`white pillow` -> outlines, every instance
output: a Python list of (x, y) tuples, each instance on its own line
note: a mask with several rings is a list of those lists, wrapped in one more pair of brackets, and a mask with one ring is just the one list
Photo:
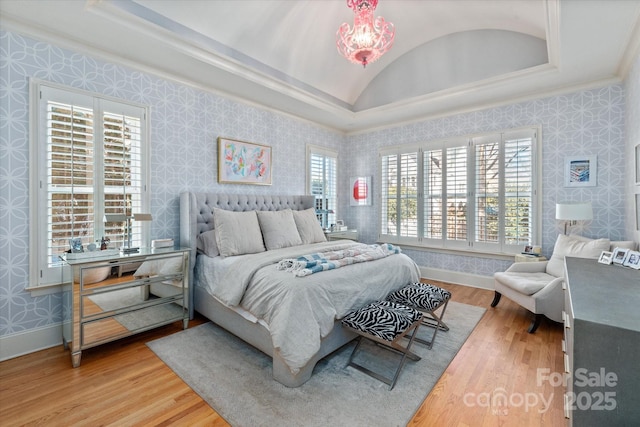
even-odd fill
[(216, 240), (219, 252), (223, 257), (261, 252), (265, 251), (261, 232), (256, 213), (255, 211), (237, 212), (214, 208), (214, 221), (216, 233)]
[(182, 272), (183, 262), (183, 256), (172, 256), (172, 257), (157, 261), (161, 263), (158, 275), (167, 275), (176, 274)]
[(265, 246), (267, 250), (271, 250), (293, 246), (301, 245), (302, 241), (297, 229), (291, 209), (278, 211), (257, 211), (258, 220), (260, 225)]
[(197, 250), (202, 253), (210, 257), (215, 257), (220, 254), (217, 246), (215, 229), (201, 233), (197, 238)]
[(293, 215), (295, 223), (303, 244), (317, 243), (326, 241), (326, 237), (318, 220), (315, 213), (315, 209), (310, 208), (302, 211), (293, 211)]
[(616, 248), (622, 248), (626, 249), (635, 250), (636, 248), (636, 243), (633, 241), (611, 241), (610, 250), (611, 251), (612, 251)]
[(610, 247), (610, 239), (590, 239), (579, 236), (570, 236), (559, 234), (551, 258), (547, 265), (546, 272), (556, 277), (564, 277), (564, 260), (565, 256), (598, 259), (602, 251), (609, 251)]

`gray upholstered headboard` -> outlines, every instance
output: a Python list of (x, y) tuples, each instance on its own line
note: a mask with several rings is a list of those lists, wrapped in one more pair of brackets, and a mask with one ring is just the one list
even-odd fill
[(191, 249), (190, 265), (192, 270), (195, 264), (197, 236), (201, 233), (214, 228), (213, 217), (213, 208), (217, 208), (235, 211), (262, 210), (276, 211), (285, 209), (302, 210), (314, 207), (315, 196), (299, 195), (280, 196), (276, 195), (251, 195), (184, 192), (180, 196), (180, 247), (187, 247)]
[[(199, 234), (214, 228), (213, 215), (213, 208), (217, 208), (235, 211), (262, 210), (274, 211), (287, 209), (302, 210), (314, 207), (315, 203), (315, 196), (299, 195), (280, 196), (276, 195), (250, 195), (183, 192), (180, 196), (180, 246), (190, 248), (190, 275), (192, 283), (195, 277), (193, 270), (195, 263), (197, 238)], [(190, 291), (190, 317), (193, 318), (193, 287)]]

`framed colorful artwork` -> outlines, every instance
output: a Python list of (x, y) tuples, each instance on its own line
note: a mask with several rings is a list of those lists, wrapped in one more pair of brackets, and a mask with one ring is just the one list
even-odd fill
[(640, 230), (640, 193), (636, 194), (635, 195), (635, 205), (636, 223), (636, 228), (639, 232)]
[(573, 156), (565, 158), (565, 187), (587, 187), (596, 186), (597, 180), (597, 158), (594, 154), (590, 156)]
[(372, 205), (371, 186), (371, 176), (364, 176), (360, 177), (350, 177), (350, 206), (368, 206)]
[(219, 137), (218, 142), (218, 183), (243, 184), (268, 185), (272, 185), (272, 152), (271, 147), (263, 145)]
[(636, 184), (640, 185), (640, 144), (639, 144), (637, 145), (636, 146)]

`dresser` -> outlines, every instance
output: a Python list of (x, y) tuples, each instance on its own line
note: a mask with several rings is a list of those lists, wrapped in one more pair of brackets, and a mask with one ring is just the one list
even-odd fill
[(63, 341), (65, 348), (70, 349), (72, 364), (75, 368), (80, 365), (82, 350), (176, 321), (182, 321), (184, 330), (188, 327), (189, 313), (188, 306), (189, 296), (189, 248), (141, 248), (138, 253), (124, 254), (118, 251), (100, 251), (81, 254), (66, 254), (61, 257), (66, 265), (63, 269), (63, 293), (62, 297)]
[(565, 289), (564, 336), (563, 344), (566, 381), (565, 406), (565, 415), (569, 420), (569, 425), (581, 427), (598, 426), (625, 426), (640, 425), (640, 271), (617, 266), (600, 264), (596, 260), (566, 257), (565, 261), (566, 275)]

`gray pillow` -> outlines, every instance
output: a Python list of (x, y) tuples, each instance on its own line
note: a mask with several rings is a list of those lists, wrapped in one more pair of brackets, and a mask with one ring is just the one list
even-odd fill
[(217, 246), (215, 229), (201, 233), (197, 238), (197, 250), (202, 253), (210, 257), (215, 257), (220, 254)]
[(326, 241), (326, 237), (318, 220), (315, 213), (315, 209), (311, 208), (301, 211), (293, 211), (294, 220), (303, 244), (317, 243)]
[(223, 257), (261, 252), (265, 251), (263, 240), (257, 216), (255, 211), (237, 212), (214, 208), (214, 220), (216, 235), (216, 240), (219, 252)]
[(297, 229), (291, 209), (278, 211), (257, 211), (258, 220), (260, 225), (264, 242), (267, 250), (271, 250), (293, 246), (301, 245), (302, 241)]

